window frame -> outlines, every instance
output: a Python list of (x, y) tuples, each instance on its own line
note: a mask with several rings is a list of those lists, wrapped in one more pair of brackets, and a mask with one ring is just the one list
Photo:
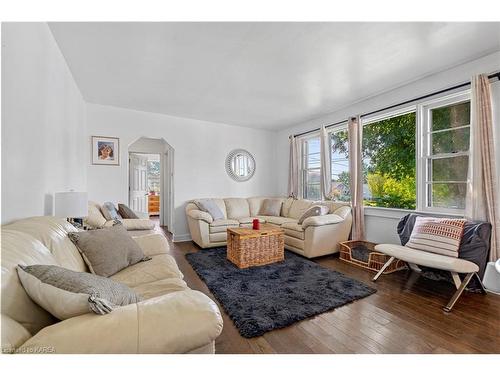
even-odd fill
[[(308, 185), (312, 185), (307, 183), (307, 177), (308, 171), (316, 170), (321, 174), (321, 161), (319, 167), (312, 168), (308, 168), (307, 161), (308, 161), (307, 142), (308, 140), (316, 138), (320, 138), (320, 132), (315, 132), (301, 138), (300, 141), (301, 173), (300, 183), (299, 190), (301, 192), (302, 198), (307, 199), (315, 200), (317, 199), (307, 197), (306, 190)], [(320, 195), (319, 200), (323, 200), (321, 189), (321, 182), (319, 186)], [(317, 153), (320, 155), (320, 152)]]
[[(460, 151), (452, 153), (444, 153), (436, 155), (432, 155), (432, 135), (437, 131), (431, 131), (432, 121), (431, 110), (463, 103), (471, 101), (471, 91), (468, 89), (444, 96), (437, 97), (418, 104), (417, 119), (419, 126), (417, 137), (418, 142), (417, 171), (422, 178), (417, 178), (417, 211), (439, 214), (463, 215), (465, 209), (442, 207), (432, 207), (432, 197), (429, 193), (428, 186), (432, 184), (432, 178), (430, 178), (430, 160), (441, 159), (439, 158), (468, 156), (470, 159), (470, 146), (468, 151)], [(470, 170), (465, 181), (444, 181), (444, 183), (469, 183)], [(460, 129), (471, 128), (471, 122), (469, 119), (469, 124), (455, 128), (453, 129)]]

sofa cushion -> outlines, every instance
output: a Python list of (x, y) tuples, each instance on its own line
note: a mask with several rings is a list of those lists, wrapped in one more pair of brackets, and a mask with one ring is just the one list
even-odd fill
[(263, 201), (267, 198), (263, 197), (252, 197), (247, 199), (248, 205), (249, 205), (250, 215), (248, 216), (254, 216), (258, 215), (261, 208)]
[(76, 245), (81, 253), (91, 272), (98, 275), (108, 277), (129, 266), (147, 259), (139, 245), (135, 242), (122, 225), (116, 225), (112, 227), (83, 232), (74, 232), (68, 234), (70, 238)]
[(164, 279), (175, 278), (182, 279), (183, 275), (179, 269), (173, 257), (168, 254), (160, 254), (151, 257), (150, 261), (137, 263), (131, 266), (126, 268), (111, 276), (111, 279), (122, 283), (130, 287), (134, 288), (139, 285), (146, 284)]
[(405, 246), (415, 250), (430, 252), (454, 257), (458, 257), (458, 252), (466, 220), (464, 219), (436, 218), (432, 217), (417, 217), (414, 227), (409, 240)]
[(310, 217), (321, 216), (328, 214), (329, 210), (329, 207), (322, 205), (314, 204), (304, 212), (301, 216), (298, 221), (299, 224), (302, 224), (304, 220)]
[(167, 278), (142, 284), (132, 287), (135, 292), (142, 296), (143, 300), (148, 299), (175, 292), (186, 290), (189, 290), (189, 288), (184, 280), (177, 278)]
[(264, 218), (262, 217), (258, 217), (254, 216), (256, 217), (248, 217), (238, 218), (237, 220), (241, 226), (241, 224), (253, 224), (253, 220), (256, 219), (258, 219), (260, 223), (264, 223), (266, 222)]
[(221, 220), (217, 221), (216, 225), (210, 225), (209, 228), (209, 233), (220, 233), (224, 232), (224, 234), (227, 230), (227, 228), (235, 227), (239, 227), (240, 224), (239, 224), (238, 220)]
[(118, 212), (116, 208), (112, 202), (104, 202), (101, 208), (102, 213), (107, 220), (120, 220), (124, 218), (118, 213)]
[(220, 219), (218, 220), (214, 220), (211, 224), (210, 222), (210, 227), (216, 227), (223, 226), (227, 227), (236, 226), (240, 225), (238, 220), (230, 219)]
[(281, 227), (284, 231), (286, 235), (303, 240), (304, 240), (305, 236), (305, 232), (301, 224), (296, 223), (292, 222), (288, 222), (281, 225)]
[(89, 202), (88, 207), (88, 215), (86, 219), (86, 224), (93, 228), (102, 228), (105, 224), (107, 220), (106, 219), (102, 213), (100, 207), (97, 203), (93, 202)]
[(35, 265), (27, 266), (19, 265), (17, 269), (19, 277), (28, 295), (39, 305), (56, 317), (62, 320), (92, 312), (103, 315), (109, 313), (117, 306), (122, 306), (139, 302), (142, 298), (125, 285), (114, 281), (108, 278), (95, 275), (85, 272), (77, 272), (53, 265)]
[(125, 219), (139, 219), (135, 212), (126, 205), (125, 204), (119, 203), (118, 206), (118, 213)]
[(281, 199), (274, 199), (268, 198), (270, 199), (264, 199), (264, 200), (260, 209), (259, 214), (259, 215), (266, 216), (280, 216), (281, 212), (282, 203), (283, 203)]
[(236, 219), (244, 217), (248, 217), (252, 215), (250, 215), (249, 204), (247, 199), (241, 198), (228, 198), (224, 200), (226, 206), (227, 216), (228, 219)]
[[(123, 227), (128, 231), (142, 231), (149, 230), (149, 231), (153, 230), (155, 226), (154, 222), (148, 219), (122, 219), (120, 222)], [(114, 226), (117, 223), (114, 221), (108, 221), (104, 226), (105, 228)], [(136, 235), (133, 233), (128, 233), (131, 235)]]
[(196, 200), (191, 201), (202, 211), (208, 212), (212, 217), (215, 220), (224, 219), (225, 217), (223, 212), (219, 206), (215, 199), (200, 199)]
[(290, 222), (291, 223), (295, 223), (298, 221), (295, 219), (286, 217), (276, 216), (258, 216), (259, 219), (261, 219), (265, 220), (266, 223), (268, 223), (281, 226), (284, 223)]
[(287, 217), (289, 216), (289, 212), (292, 204), (296, 199), (292, 197), (289, 197), (285, 199), (282, 204), (281, 213), (279, 216)]
[(305, 211), (313, 205), (313, 202), (309, 200), (298, 199), (293, 201), (289, 210), (287, 217), (293, 218), (298, 220), (304, 213)]

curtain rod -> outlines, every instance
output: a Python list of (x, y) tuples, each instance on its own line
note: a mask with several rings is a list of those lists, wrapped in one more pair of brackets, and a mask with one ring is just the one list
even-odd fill
[[(468, 86), (472, 83), (467, 81), (466, 83), (459, 84), (451, 87), (434, 92), (412, 99), (402, 102), (380, 109), (373, 111), (360, 115), (360, 117), (364, 117), (385, 111), (394, 108), (417, 101), (431, 97), (436, 95)], [(289, 136), (298, 137), (319, 131), (322, 128), (318, 128)], [(348, 120), (342, 120), (325, 126), (325, 128), (328, 128), (345, 123)], [(489, 75), (488, 76), (489, 79), (497, 78), (497, 80), (500, 80), (500, 71)]]

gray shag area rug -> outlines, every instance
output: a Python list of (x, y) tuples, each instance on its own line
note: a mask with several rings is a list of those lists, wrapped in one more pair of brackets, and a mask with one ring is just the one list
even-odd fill
[(226, 259), (226, 247), (212, 249), (205, 249), (185, 255), (188, 261), (226, 311), (243, 337), (248, 338), (259, 336), (269, 331), (288, 326), (296, 322), (330, 310), (375, 293), (377, 291), (363, 283), (348, 277), (340, 273), (324, 267), (286, 250), (284, 261), (263, 266), (240, 269)]

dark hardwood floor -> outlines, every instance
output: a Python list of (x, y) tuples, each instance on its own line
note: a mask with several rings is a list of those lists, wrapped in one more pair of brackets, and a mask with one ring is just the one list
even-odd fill
[[(336, 309), (296, 323), (289, 327), (269, 332), (260, 337), (249, 339), (241, 337), (230, 319), (219, 304), (223, 317), (224, 330), (216, 342), (216, 353), (337, 353), (500, 353), (500, 296), (473, 294), (465, 292), (450, 313), (445, 313), (442, 308), (454, 292), (453, 285), (429, 280), (409, 271), (404, 271), (382, 276), (376, 284), (371, 282), (372, 273), (340, 261), (337, 256), (326, 256), (314, 260), (318, 263), (373, 286), (378, 290), (375, 294)], [(192, 242), (172, 243), (170, 234), (165, 231), (171, 247), (171, 253), (175, 258), (187, 284), (193, 289), (201, 291), (217, 301), (186, 260), (185, 253), (204, 251)]]

